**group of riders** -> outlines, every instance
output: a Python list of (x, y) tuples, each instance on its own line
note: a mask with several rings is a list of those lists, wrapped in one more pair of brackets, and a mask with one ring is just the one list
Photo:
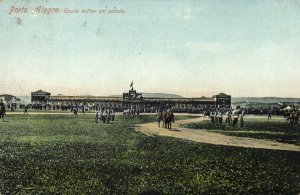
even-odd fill
[(286, 112), (284, 112), (284, 116), (288, 122), (289, 120), (291, 124), (297, 124), (299, 120), (300, 116), (300, 109), (298, 109), (294, 106), (290, 107), (289, 106), (283, 110)]
[(162, 126), (165, 128), (171, 129), (172, 125), (172, 122), (175, 122), (174, 117), (173, 111), (172, 108), (168, 108), (170, 109), (164, 109), (166, 110), (161, 109), (156, 113), (156, 117), (158, 122), (158, 127), (162, 127), (160, 125), (161, 122), (163, 122)]

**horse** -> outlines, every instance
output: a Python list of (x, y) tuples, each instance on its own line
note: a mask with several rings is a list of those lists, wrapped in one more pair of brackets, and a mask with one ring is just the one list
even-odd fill
[(171, 131), (172, 122), (176, 122), (174, 120), (174, 116), (173, 112), (169, 111), (165, 112), (163, 114), (163, 123), (164, 121), (163, 125), (164, 127), (170, 129)]

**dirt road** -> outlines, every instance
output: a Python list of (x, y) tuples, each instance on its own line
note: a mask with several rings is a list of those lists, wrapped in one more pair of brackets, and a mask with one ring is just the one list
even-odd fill
[(172, 124), (172, 131), (164, 128), (159, 128), (157, 122), (142, 124), (136, 127), (136, 130), (148, 135), (154, 135), (174, 137), (203, 143), (215, 144), (216, 145), (233, 146), (251, 148), (260, 148), (278, 150), (300, 151), (300, 146), (298, 146), (291, 144), (282, 143), (274, 141), (261, 139), (248, 138), (244, 137), (229, 136), (216, 133), (210, 132), (206, 130), (197, 130), (184, 128), (180, 127), (180, 124), (185, 124), (200, 121), (206, 119), (198, 117), (200, 118), (196, 118), (184, 120), (179, 120)]

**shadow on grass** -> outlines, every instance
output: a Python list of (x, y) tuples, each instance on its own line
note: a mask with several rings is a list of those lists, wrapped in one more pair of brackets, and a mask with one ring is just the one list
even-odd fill
[(170, 128), (170, 131), (181, 132), (179, 131), (181, 130), (177, 129), (172, 128), (171, 130)]

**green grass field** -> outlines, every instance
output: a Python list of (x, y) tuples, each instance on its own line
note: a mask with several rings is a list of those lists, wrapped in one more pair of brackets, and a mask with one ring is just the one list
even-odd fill
[[(224, 194), (235, 194), (239, 193), (258, 194), (280, 193), (285, 194), (300, 194), (300, 153), (296, 152), (230, 147), (198, 143), (167, 137), (147, 136), (133, 130), (135, 125), (155, 120), (153, 116), (142, 116), (125, 120), (121, 117), (117, 117), (116, 121), (112, 124), (94, 124), (94, 115), (88, 115), (76, 117), (71, 115), (32, 115), (28, 117), (20, 115), (12, 115), (7, 117), (8, 122), (0, 123), (0, 194), (31, 194), (50, 193), (73, 194), (140, 194), (144, 193), (169, 194), (197, 194), (201, 193)], [(253, 121), (253, 125), (260, 122)]]
[(240, 124), (237, 124), (236, 127), (231, 127), (228, 123), (227, 125), (224, 120), (222, 124), (214, 123), (208, 120), (195, 123), (188, 124), (182, 125), (185, 127), (195, 129), (203, 129), (222, 134), (227, 135), (243, 137), (247, 137), (259, 139), (265, 139), (277, 141), (283, 143), (288, 143), (298, 145), (300, 145), (300, 123), (297, 125), (292, 125), (281, 116), (275, 116), (270, 120), (267, 119), (267, 117), (259, 117), (251, 115), (245, 117), (244, 122), (244, 127), (240, 127)]

